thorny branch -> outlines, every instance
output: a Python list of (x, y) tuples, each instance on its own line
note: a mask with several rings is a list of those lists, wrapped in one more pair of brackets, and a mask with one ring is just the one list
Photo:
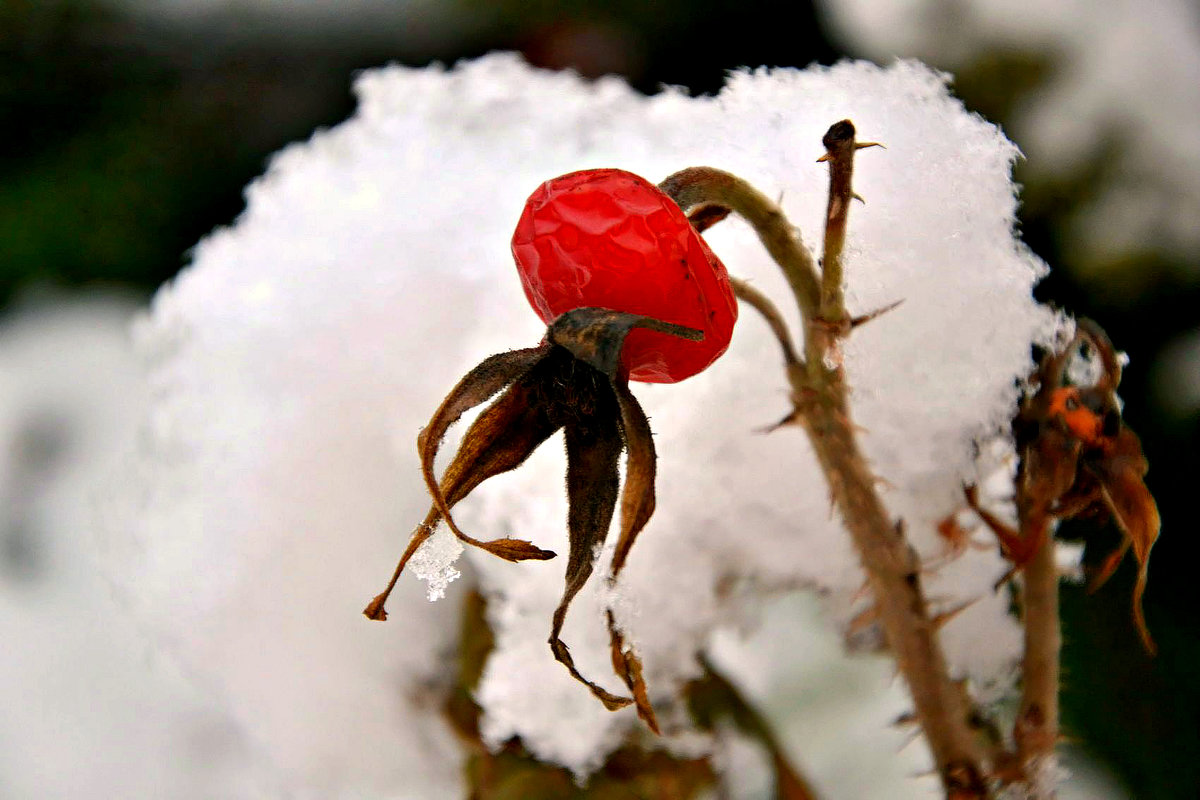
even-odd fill
[(970, 722), (971, 706), (959, 685), (951, 679), (921, 584), (919, 560), (897, 524), (888, 514), (875, 489), (876, 480), (858, 446), (848, 402), (848, 386), (839, 355), (839, 342), (853, 327), (842, 293), (841, 255), (850, 205), (855, 196), (851, 184), (854, 152), (875, 143), (857, 143), (853, 126), (847, 119), (832, 126), (824, 138), (831, 175), (823, 264), (820, 274), (795, 230), (775, 203), (734, 175), (709, 168), (689, 168), (667, 178), (660, 186), (686, 210), (707, 205), (726, 206), (748, 221), (785, 274), (797, 301), (804, 323), (804, 360), (788, 364), (787, 374), (792, 390), (793, 410), (785, 422), (799, 424), (807, 433), (829, 484), (830, 492), (861, 557), (887, 639), (913, 696), (915, 711), (929, 743), (948, 798), (988, 798), (989, 766)]

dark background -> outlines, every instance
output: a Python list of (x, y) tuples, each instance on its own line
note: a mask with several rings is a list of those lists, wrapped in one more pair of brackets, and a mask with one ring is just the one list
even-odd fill
[[(749, 0), (734, 2), (459, 2), (433, 6), (427, 15), (409, 16), (371, 6), (363, 19), (343, 14), (270, 16), (245, 10), (168, 18), (95, 3), (45, 0), (0, 0), (0, 305), (6, 307), (39, 288), (120, 286), (148, 295), (186, 263), (186, 250), (208, 231), (235, 218), (243, 206), (242, 188), (262, 171), (269, 154), (353, 113), (352, 82), (356, 70), (395, 61), (413, 65), (453, 61), (497, 49), (520, 50), (534, 64), (596, 75), (616, 71), (645, 93), (668, 83), (706, 94), (720, 88), (726, 71), (743, 65), (804, 66), (855, 55), (834, 44), (811, 8)], [(1200, 683), (1197, 679), (1196, 577), (1191, 540), (1200, 419), (1162, 407), (1161, 395), (1152, 391), (1152, 368), (1167, 342), (1200, 324), (1200, 254), (1169, 254), (1151, 244), (1100, 274), (1067, 249), (1066, 220), (1105, 186), (1109, 153), (1099, 152), (1068, 175), (1043, 180), (1033, 163), (1019, 165), (1024, 239), (1055, 269), (1037, 291), (1041, 299), (1097, 320), (1132, 358), (1122, 385), (1126, 419), (1141, 436), (1152, 467), (1147, 483), (1159, 501), (1164, 529), (1153, 556), (1145, 610), (1161, 654), (1152, 660), (1141, 649), (1128, 610), (1134, 572), (1131, 558), (1103, 590), (1091, 597), (1075, 586), (1064, 586), (1065, 662), (1064, 713), (1067, 732), (1115, 771), (1137, 798), (1195, 798), (1200, 781)], [(1003, 124), (1021, 98), (1054, 74), (1054, 58), (1009, 47), (982, 51), (958, 70), (955, 90), (968, 106)], [(1119, 540), (1112, 528), (1071, 524), (1061, 534), (1088, 539), (1090, 560), (1102, 555)]]

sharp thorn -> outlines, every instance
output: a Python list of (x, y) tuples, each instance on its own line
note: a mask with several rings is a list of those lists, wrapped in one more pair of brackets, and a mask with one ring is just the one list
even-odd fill
[(1000, 578), (995, 583), (993, 587), (993, 591), (998, 591), (1006, 584), (1013, 579), (1020, 570), (1020, 566), (1013, 566)]
[(961, 603), (957, 606), (933, 616), (931, 622), (935, 629), (939, 630), (977, 602), (978, 598)]
[(772, 433), (784, 427), (800, 424), (800, 411), (794, 410), (778, 421), (778, 422), (755, 429), (755, 433), (766, 434)]
[(858, 601), (868, 596), (870, 592), (870, 585), (868, 581), (864, 580), (862, 584), (855, 592), (852, 596), (851, 601), (853, 603)]
[(905, 301), (901, 299), (868, 313), (855, 317), (851, 318), (849, 325), (851, 330), (859, 326), (879, 317), (901, 305)]
[(847, 625), (846, 634), (853, 636), (865, 630), (878, 621), (880, 614), (880, 610), (876, 605), (872, 605), (854, 616)]

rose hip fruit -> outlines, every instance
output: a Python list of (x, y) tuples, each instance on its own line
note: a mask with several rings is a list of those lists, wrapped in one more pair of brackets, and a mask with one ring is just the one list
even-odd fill
[(690, 341), (654, 331), (637, 329), (630, 333), (622, 351), (622, 362), (632, 380), (660, 383), (678, 382), (703, 370), (727, 349), (737, 315), (737, 305), (725, 268), (689, 222), (683, 211), (664, 193), (646, 179), (619, 169), (594, 169), (567, 174), (543, 183), (528, 199), (513, 238), (512, 249), (527, 298), (542, 320), (548, 324), (561, 314), (578, 307), (597, 307), (642, 315), (703, 331), (703, 341)]

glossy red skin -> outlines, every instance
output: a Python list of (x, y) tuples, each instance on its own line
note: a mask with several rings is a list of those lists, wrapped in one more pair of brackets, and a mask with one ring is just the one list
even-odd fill
[(672, 199), (647, 180), (620, 169), (596, 169), (567, 174), (543, 183), (529, 198), (514, 234), (512, 249), (528, 300), (546, 324), (568, 310), (589, 306), (639, 314), (704, 331), (704, 340), (695, 342), (637, 328), (628, 335), (621, 358), (632, 380), (659, 383), (678, 382), (703, 370), (727, 349), (737, 315), (737, 306), (726, 270)]

